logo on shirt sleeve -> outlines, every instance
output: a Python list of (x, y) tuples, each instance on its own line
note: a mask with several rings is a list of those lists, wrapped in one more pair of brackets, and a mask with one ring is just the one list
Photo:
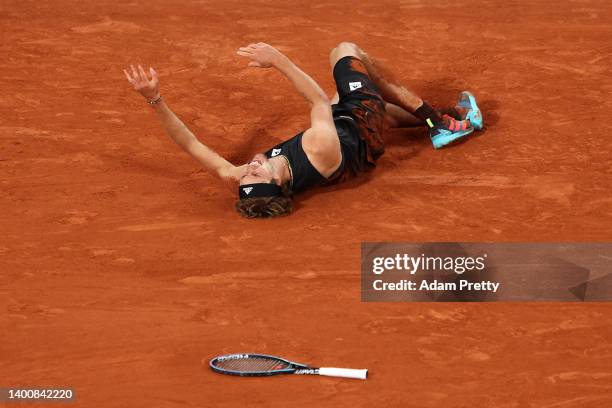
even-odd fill
[(271, 157), (274, 157), (280, 154), (281, 153), (281, 149), (280, 148), (278, 149), (273, 149), (271, 153)]

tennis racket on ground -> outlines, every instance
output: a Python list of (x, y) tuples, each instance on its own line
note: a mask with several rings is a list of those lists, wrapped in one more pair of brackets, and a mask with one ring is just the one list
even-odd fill
[(259, 354), (231, 354), (216, 357), (211, 360), (209, 364), (211, 369), (219, 373), (230, 375), (243, 376), (269, 376), (283, 374), (312, 375), (319, 375), (337, 377), (360, 379), (367, 379), (367, 369), (353, 369), (326, 367), (316, 368), (286, 360), (278, 357)]

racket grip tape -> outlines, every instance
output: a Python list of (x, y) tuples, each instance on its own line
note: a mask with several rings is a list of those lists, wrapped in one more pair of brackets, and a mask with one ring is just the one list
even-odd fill
[(320, 367), (319, 370), (319, 375), (335, 377), (351, 378), (356, 379), (360, 379), (365, 380), (367, 377), (368, 369), (349, 369), (345, 368), (325, 367)]

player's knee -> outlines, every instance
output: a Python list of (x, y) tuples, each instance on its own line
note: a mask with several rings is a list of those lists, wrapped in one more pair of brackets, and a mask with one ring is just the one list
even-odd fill
[(346, 41), (342, 41), (344, 42), (340, 42), (337, 46), (336, 49), (341, 50), (341, 52), (348, 54), (358, 54), (359, 50), (359, 48), (355, 43)]
[(361, 53), (361, 50), (355, 43), (344, 41), (338, 44), (330, 53), (330, 62), (333, 67), (337, 61), (344, 57), (350, 56), (359, 57)]
[(352, 48), (356, 47), (356, 44), (352, 42), (348, 41), (342, 41), (336, 46), (340, 48), (349, 47), (347, 48)]

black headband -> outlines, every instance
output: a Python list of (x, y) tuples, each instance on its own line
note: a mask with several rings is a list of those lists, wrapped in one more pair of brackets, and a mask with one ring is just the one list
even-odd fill
[(281, 187), (273, 183), (256, 183), (252, 184), (245, 184), (239, 186), (239, 195), (240, 199), (252, 198), (257, 197), (275, 197), (282, 196), (282, 191)]

